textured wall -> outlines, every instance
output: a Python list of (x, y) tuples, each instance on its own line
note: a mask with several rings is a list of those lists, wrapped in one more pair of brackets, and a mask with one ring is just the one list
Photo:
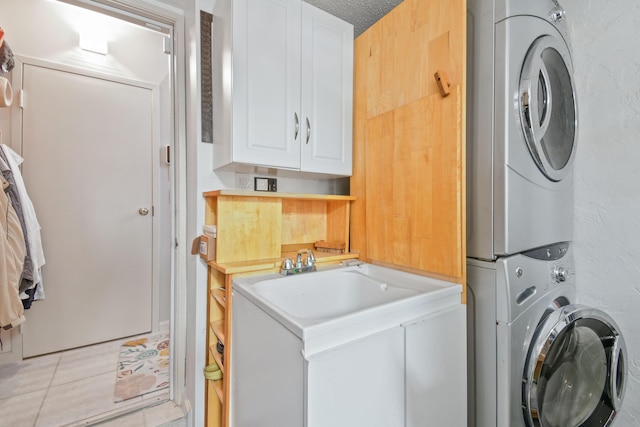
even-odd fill
[(620, 0), (616, 2), (601, 0), (565, 0), (562, 4), (566, 8), (572, 34), (573, 52), (580, 115), (579, 144), (576, 169), (575, 214), (576, 269), (579, 302), (602, 309), (608, 313), (617, 321), (625, 336), (629, 358), (629, 378), (622, 412), (615, 423), (616, 427), (640, 426), (640, 303), (640, 166), (640, 31), (640, 3), (636, 0)]
[(304, 1), (324, 10), (333, 15), (353, 24), (355, 38), (392, 9), (399, 4), (402, 0), (351, 0), (347, 1), (325, 0), (304, 0)]

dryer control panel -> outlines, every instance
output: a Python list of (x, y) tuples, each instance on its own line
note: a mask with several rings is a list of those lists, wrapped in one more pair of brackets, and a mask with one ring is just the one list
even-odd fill
[(540, 260), (549, 261), (554, 261), (562, 258), (568, 253), (570, 242), (561, 242), (549, 246), (538, 248), (524, 252), (523, 251), (523, 255), (532, 258)]

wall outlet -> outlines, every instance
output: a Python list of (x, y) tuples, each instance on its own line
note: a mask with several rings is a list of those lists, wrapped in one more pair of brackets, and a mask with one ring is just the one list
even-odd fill
[(274, 178), (270, 178), (254, 177), (254, 185), (255, 191), (259, 191), (276, 192), (277, 190), (277, 180)]
[(246, 174), (236, 173), (235, 178), (235, 180), (236, 188), (242, 190), (253, 190), (252, 181), (250, 177), (250, 175)]

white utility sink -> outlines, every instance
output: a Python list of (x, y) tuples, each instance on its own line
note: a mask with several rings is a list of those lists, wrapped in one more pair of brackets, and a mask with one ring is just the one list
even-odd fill
[(233, 288), (306, 342), (305, 352), (312, 353), (352, 340), (424, 315), (428, 311), (441, 309), (440, 303), (447, 305), (453, 300), (460, 302), (461, 286), (440, 280), (366, 263), (359, 263), (351, 266), (333, 266), (316, 271), (287, 276), (277, 274), (235, 279)]
[(420, 427), (426, 425), (441, 425), (444, 418), (454, 427), (466, 425), (466, 363), (465, 306), (461, 304), (461, 285), (360, 262), (356, 265), (323, 267), (318, 271), (285, 276), (277, 274), (233, 279), (233, 298), (231, 353), (231, 412), (232, 424), (239, 427), (261, 426), (266, 427), (351, 427), (355, 426), (386, 427)]

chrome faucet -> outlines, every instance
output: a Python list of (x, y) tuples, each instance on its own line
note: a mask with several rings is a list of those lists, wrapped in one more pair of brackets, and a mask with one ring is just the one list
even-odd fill
[(298, 252), (296, 259), (295, 268), (297, 269), (301, 269), (303, 268), (302, 261), (302, 256), (300, 252)]
[[(316, 259), (311, 249), (302, 249), (297, 252), (295, 266), (291, 258), (286, 258), (283, 262), (280, 273), (285, 276), (295, 274), (312, 271), (316, 271)], [(302, 255), (306, 253), (307, 254), (306, 258), (303, 264)]]

